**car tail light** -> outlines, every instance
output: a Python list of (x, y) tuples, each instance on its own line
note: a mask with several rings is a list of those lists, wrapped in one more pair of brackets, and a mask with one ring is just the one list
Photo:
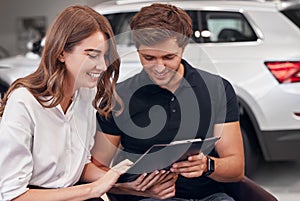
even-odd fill
[(274, 61), (270, 62), (265, 62), (265, 64), (277, 80), (281, 83), (285, 83), (300, 82), (300, 61), (294, 62), (296, 61)]

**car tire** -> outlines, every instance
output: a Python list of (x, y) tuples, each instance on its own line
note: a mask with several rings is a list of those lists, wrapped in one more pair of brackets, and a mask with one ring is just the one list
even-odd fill
[(256, 171), (258, 167), (258, 166), (262, 159), (261, 154), (261, 152), (257, 142), (255, 141), (254, 136), (251, 137), (250, 133), (254, 134), (253, 133), (253, 129), (242, 127), (241, 128), (242, 134), (244, 147), (245, 165), (245, 172), (246, 176), (251, 177)]

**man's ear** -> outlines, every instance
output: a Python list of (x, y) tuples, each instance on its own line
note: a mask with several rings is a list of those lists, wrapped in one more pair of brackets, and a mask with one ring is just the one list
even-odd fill
[(64, 53), (64, 51), (62, 51), (58, 58), (59, 61), (63, 63), (65, 62)]

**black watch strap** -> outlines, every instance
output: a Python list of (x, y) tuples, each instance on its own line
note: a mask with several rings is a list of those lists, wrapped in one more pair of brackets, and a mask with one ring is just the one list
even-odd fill
[(207, 158), (207, 171), (203, 173), (203, 176), (208, 176), (214, 172), (215, 168), (214, 160), (208, 156), (206, 156)]

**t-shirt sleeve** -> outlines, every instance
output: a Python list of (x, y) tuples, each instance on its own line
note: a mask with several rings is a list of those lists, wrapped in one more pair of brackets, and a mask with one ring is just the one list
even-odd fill
[(100, 116), (98, 112), (97, 114), (97, 131), (99, 131), (107, 134), (116, 135), (121, 135), (121, 131), (120, 130), (116, 124), (113, 117), (113, 116), (111, 112), (108, 118), (103, 117), (105, 116)]
[[(223, 83), (224, 87), (223, 89), (225, 93), (220, 93), (223, 94), (222, 97), (221, 103), (219, 108), (219, 112), (223, 114), (223, 119), (221, 119), (219, 118), (216, 123), (225, 123), (239, 121), (239, 111), (236, 93), (235, 92), (231, 84), (227, 80), (223, 79)], [(225, 115), (225, 120), (224, 118)]]

